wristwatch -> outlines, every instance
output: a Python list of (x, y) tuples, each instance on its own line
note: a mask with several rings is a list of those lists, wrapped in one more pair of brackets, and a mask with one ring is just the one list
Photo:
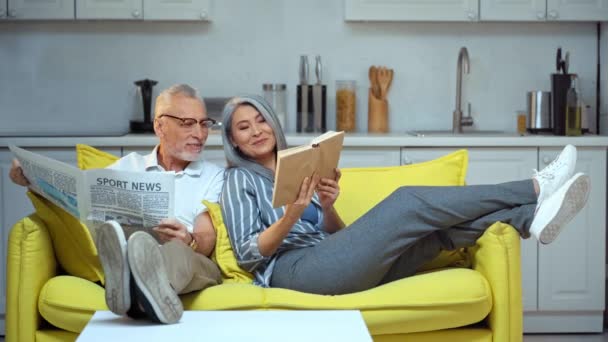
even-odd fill
[(196, 239), (195, 238), (193, 233), (189, 233), (191, 238), (191, 242), (188, 244), (190, 248), (194, 251), (196, 251), (198, 247), (198, 243)]

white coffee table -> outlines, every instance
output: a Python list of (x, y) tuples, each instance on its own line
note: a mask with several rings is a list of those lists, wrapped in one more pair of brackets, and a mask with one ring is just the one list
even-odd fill
[(97, 311), (78, 338), (77, 342), (108, 341), (112, 342), (127, 341), (143, 341), (147, 342), (158, 341), (166, 342), (181, 341), (243, 341), (247, 342), (258, 341), (268, 342), (273, 341), (373, 341), (360, 314), (360, 311), (346, 311), (186, 311), (178, 324), (168, 325), (155, 324), (144, 320), (134, 320), (116, 315), (108, 311)]

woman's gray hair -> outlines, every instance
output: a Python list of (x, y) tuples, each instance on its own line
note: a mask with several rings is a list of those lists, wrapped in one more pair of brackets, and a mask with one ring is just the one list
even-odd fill
[(253, 107), (258, 111), (273, 130), (276, 142), (276, 151), (282, 150), (287, 148), (285, 136), (278, 119), (270, 104), (262, 97), (257, 95), (244, 95), (231, 98), (224, 108), (222, 118), (222, 131), (223, 145), (227, 162), (229, 167), (243, 167), (264, 173), (264, 167), (248, 158), (244, 155), (232, 144), (231, 137), (231, 125), (234, 113), (239, 106), (244, 105), (249, 105)]

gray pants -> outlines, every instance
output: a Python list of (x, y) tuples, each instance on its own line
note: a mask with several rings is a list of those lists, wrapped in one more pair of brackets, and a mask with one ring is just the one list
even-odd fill
[(343, 294), (365, 290), (387, 282), (413, 275), (420, 266), (433, 259), (443, 250), (451, 250), (474, 245), (487, 228), (497, 221), (512, 225), (524, 239), (529, 237), (529, 228), (535, 212), (537, 198), (532, 179), (493, 185), (484, 185), (445, 187), (401, 187), (348, 227), (334, 234), (312, 247), (287, 251), (278, 256), (271, 280), (271, 286), (319, 294)]

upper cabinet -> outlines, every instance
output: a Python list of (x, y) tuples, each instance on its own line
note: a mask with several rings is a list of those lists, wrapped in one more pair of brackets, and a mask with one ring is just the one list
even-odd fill
[(210, 0), (144, 0), (144, 20), (209, 20)]
[(480, 3), (480, 19), (484, 21), (604, 21), (608, 20), (608, 0), (482, 0)]
[(345, 0), (345, 20), (350, 21), (503, 21), (608, 21), (608, 0), (424, 0)]
[(608, 0), (547, 0), (547, 19), (550, 20), (575, 21), (608, 21)]
[(128, 20), (209, 20), (209, 14), (210, 0), (103, 0), (76, 0), (76, 19), (105, 19)]
[(74, 19), (74, 0), (0, 0), (0, 18), (4, 19), (19, 20), (43, 19), (47, 20), (66, 19)]
[(143, 20), (143, 0), (76, 0), (76, 19), (106, 19), (129, 20)]
[(417, 0), (345, 0), (345, 20), (360, 21), (360, 20), (381, 21), (474, 21), (478, 20), (479, 14), (479, 0), (427, 0), (423, 1)]

